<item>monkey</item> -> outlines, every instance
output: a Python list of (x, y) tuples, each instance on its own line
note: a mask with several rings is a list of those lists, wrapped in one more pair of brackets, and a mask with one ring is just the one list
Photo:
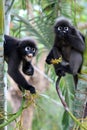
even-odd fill
[(25, 90), (29, 90), (31, 94), (37, 93), (36, 92), (35, 87), (28, 83), (24, 77), (19, 70), (21, 65), (21, 62), (23, 62), (22, 70), (23, 72), (24, 73), (28, 75), (33, 75), (34, 71), (32, 64), (31, 66), (31, 61), (34, 56), (36, 55), (37, 51), (37, 47), (35, 41), (33, 39), (29, 38), (21, 39), (23, 40), (15, 38), (8, 35), (4, 35), (4, 60), (7, 62), (8, 66), (8, 73), (13, 80), (17, 83), (19, 88), (21, 91), (25, 89)]
[(57, 18), (57, 19), (54, 25), (54, 29), (55, 37), (53, 46), (46, 59), (46, 63), (48, 64), (52, 64), (52, 59), (59, 59), (57, 58), (62, 57), (62, 62), (55, 64), (54, 65), (55, 70), (56, 74), (56, 75), (60, 77), (65, 76), (66, 73), (69, 73), (73, 75), (75, 86), (75, 88), (77, 88), (78, 78), (78, 73), (82, 72), (81, 71), (82, 66), (83, 62), (83, 53), (85, 49), (85, 38), (81, 32), (75, 28), (67, 18), (63, 18), (64, 17), (60, 18)]

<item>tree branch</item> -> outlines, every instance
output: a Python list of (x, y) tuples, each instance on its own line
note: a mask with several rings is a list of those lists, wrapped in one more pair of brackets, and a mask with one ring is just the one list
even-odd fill
[(5, 15), (8, 14), (8, 13), (11, 9), (13, 5), (15, 0), (12, 0), (11, 2), (8, 0), (6, 0), (5, 3), (6, 10), (5, 11)]

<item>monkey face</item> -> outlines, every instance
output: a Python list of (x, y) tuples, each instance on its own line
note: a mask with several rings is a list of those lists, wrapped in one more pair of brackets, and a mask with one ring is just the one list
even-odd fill
[(37, 52), (37, 48), (35, 43), (33, 41), (29, 39), (30, 40), (25, 40), (20, 43), (18, 47), (18, 53), (20, 53), (20, 56), (26, 60), (27, 61), (31, 61), (34, 56), (35, 56)]
[(58, 38), (63, 38), (64, 39), (67, 35), (72, 33), (72, 26), (69, 21), (68, 23), (68, 20), (63, 18), (61, 18), (63, 19), (59, 18), (61, 19), (57, 19), (55, 23), (54, 28), (55, 33)]
[(36, 49), (32, 47), (28, 46), (26, 46), (25, 49), (25, 54), (24, 58), (28, 61), (31, 61), (33, 57), (34, 57), (36, 53)]
[(55, 31), (56, 35), (60, 38), (64, 38), (66, 35), (70, 33), (70, 28), (69, 27), (65, 25), (66, 26), (60, 25), (56, 27), (55, 26)]

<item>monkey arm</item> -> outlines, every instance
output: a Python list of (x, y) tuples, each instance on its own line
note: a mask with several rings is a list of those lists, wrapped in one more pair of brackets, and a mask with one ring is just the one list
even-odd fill
[(85, 47), (85, 42), (82, 36), (78, 31), (75, 35), (70, 35), (69, 33), (67, 39), (71, 46), (76, 50), (82, 53), (84, 51)]
[[(53, 47), (49, 53), (46, 59), (47, 64), (52, 64), (53, 62), (55, 62), (54, 60), (56, 60), (56, 62), (60, 62), (59, 59), (61, 57), (61, 55), (57, 47), (53, 46)], [(58, 61), (57, 61), (58, 60)]]
[(13, 63), (16, 61), (10, 60), (10, 62), (8, 64), (8, 73), (12, 78), (19, 86), (20, 89), (21, 87), (25, 89), (31, 91), (29, 92), (33, 94), (34, 92), (35, 94), (35, 89), (32, 85), (28, 84), (28, 83), (24, 77), (23, 76), (18, 69), (20, 69), (17, 67), (19, 66), (15, 64), (17, 63)]
[(52, 64), (51, 61), (54, 57), (53, 56), (53, 50), (52, 48), (48, 55), (46, 59), (46, 63), (48, 64)]

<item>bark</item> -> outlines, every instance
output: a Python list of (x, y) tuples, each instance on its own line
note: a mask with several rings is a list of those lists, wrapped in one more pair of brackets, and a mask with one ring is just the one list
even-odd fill
[(5, 0), (5, 34), (9, 34), (10, 24), (10, 20), (11, 10), (15, 0)]
[[(4, 26), (4, 1), (2, 0), (0, 0), (0, 123), (1, 125), (4, 121), (4, 117), (3, 119), (4, 113), (4, 87), (3, 74), (4, 71), (2, 70), (4, 70), (3, 65), (3, 58), (4, 60), (3, 55), (3, 40)], [(0, 130), (4, 130), (4, 128), (0, 129)]]

